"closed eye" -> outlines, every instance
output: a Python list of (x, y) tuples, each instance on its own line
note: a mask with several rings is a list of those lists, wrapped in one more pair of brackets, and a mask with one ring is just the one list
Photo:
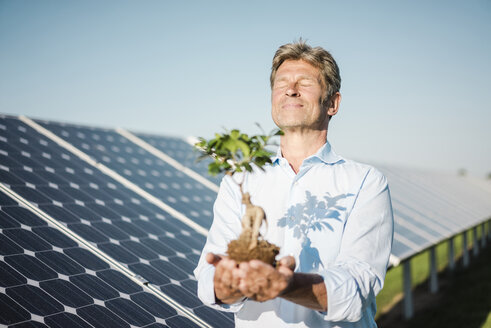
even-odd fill
[(303, 80), (299, 82), (299, 85), (304, 87), (308, 87), (314, 85), (313, 81), (309, 80)]
[(287, 81), (283, 81), (285, 80), (282, 81), (278, 81), (274, 83), (274, 88), (277, 89), (281, 89), (287, 87), (288, 85)]

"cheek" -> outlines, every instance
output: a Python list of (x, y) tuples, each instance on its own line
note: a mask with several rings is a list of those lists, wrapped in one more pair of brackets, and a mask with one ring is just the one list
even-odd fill
[(274, 112), (279, 110), (281, 100), (277, 98), (272, 98), (271, 107), (272, 111)]
[(276, 91), (272, 91), (271, 96), (272, 103), (278, 102), (281, 97), (281, 94), (283, 93)]

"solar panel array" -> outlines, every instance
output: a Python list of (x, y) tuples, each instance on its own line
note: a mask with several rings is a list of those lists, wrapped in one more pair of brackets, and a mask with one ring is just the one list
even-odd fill
[(389, 167), (385, 165), (376, 165), (388, 178), (393, 206), (395, 222), (394, 244), (392, 254), (401, 260), (405, 259), (429, 247), (481, 223), (491, 218), (491, 183), (488, 181), (454, 175), (438, 173), (398, 167)]
[[(206, 164), (195, 163), (197, 153), (182, 139), (44, 121), (0, 115), (0, 309), (0, 325), (22, 325), (40, 327), (122, 327), (127, 326), (162, 327), (233, 326), (233, 316), (205, 307), (196, 296), (196, 282), (192, 274), (212, 220), (212, 207), (216, 194), (218, 179), (206, 181)], [(488, 183), (455, 176), (432, 174), (406, 169), (376, 165), (389, 179), (395, 217), (395, 233), (392, 257), (402, 260), (434, 244), (480, 223), (491, 215), (491, 188)]]
[[(30, 204), (50, 217), (105, 256), (142, 280), (141, 288), (147, 285), (156, 286), (159, 292), (178, 304), (175, 313), (186, 312), (173, 318), (158, 317), (134, 305), (132, 310), (126, 306), (123, 313), (117, 312), (108, 304), (120, 302), (115, 296), (93, 296), (88, 303), (106, 307), (105, 311), (120, 319), (111, 326), (122, 327), (121, 320), (126, 321), (126, 325), (144, 326), (158, 322), (176, 326), (189, 322), (189, 327), (194, 325), (185, 315), (192, 316), (214, 325), (233, 326), (233, 320), (230, 316), (205, 307), (196, 297), (196, 282), (191, 273), (197, 263), (201, 248), (205, 241), (205, 236), (103, 173), (17, 119), (3, 116), (0, 120), (1, 153), (0, 158), (0, 180), (10, 191), (25, 199), (25, 204), (11, 204), (18, 209), (23, 209), (22, 213), (1, 207), (7, 222), (1, 234), (7, 248), (1, 252), (2, 262), (28, 279), (28, 286), (55, 279), (55, 267), (45, 268), (50, 262), (54, 266), (74, 266), (70, 257), (54, 255), (40, 259), (41, 264), (21, 256), (22, 264), (12, 261), (19, 255), (28, 253), (36, 258), (58, 246), (49, 244), (42, 236), (32, 237), (28, 227), (15, 228)], [(158, 160), (154, 160), (129, 143), (125, 144), (114, 132), (105, 130), (91, 131), (81, 127), (67, 128), (72, 137), (71, 141), (100, 159), (139, 183), (160, 181), (158, 177), (141, 175), (141, 169), (151, 173), (150, 162), (163, 172), (169, 172), (167, 182), (170, 193), (166, 198), (173, 197), (185, 213), (194, 217), (193, 211), (199, 213), (195, 220), (206, 226), (211, 225), (211, 215), (203, 209), (210, 210), (214, 195), (202, 186), (197, 187), (195, 182)], [(64, 309), (57, 307), (39, 314), (31, 311), (39, 304), (25, 305), (36, 298), (26, 296), (23, 303), (12, 295), (9, 289), (19, 286), (2, 284), (2, 297), (23, 306), (29, 313), (37, 315), (36, 320), (47, 324), (47, 316), (57, 313), (64, 313)], [(141, 154), (140, 162), (125, 166), (118, 166), (118, 151), (116, 144), (129, 153)], [(97, 276), (99, 270), (109, 269), (110, 264), (100, 265), (92, 267), (82, 267), (65, 274), (70, 281), (87, 272)], [(23, 275), (29, 266), (45, 265), (38, 275)], [(90, 262), (95, 256), (88, 251), (72, 251), (73, 244), (68, 252), (73, 252)], [(80, 142), (83, 138), (83, 133), (87, 133), (91, 140), (101, 136), (101, 147), (96, 147), (94, 142)], [(101, 283), (85, 278), (93, 290), (103, 290)], [(149, 319), (137, 323), (126, 318), (123, 314), (135, 318), (142, 316)], [(194, 203), (185, 208), (184, 194), (194, 199)], [(13, 324), (12, 318), (0, 318), (0, 324)], [(79, 314), (87, 305), (81, 305), (75, 312), (85, 321), (85, 317)], [(89, 324), (107, 327), (112, 325), (106, 322)], [(53, 124), (53, 130), (63, 135), (65, 130), (59, 129)], [(32, 315), (16, 318), (22, 323), (27, 316), (32, 321)], [(64, 254), (66, 249), (58, 249), (58, 253)], [(101, 151), (102, 145), (107, 148), (106, 152)], [(201, 203), (206, 204), (199, 208), (196, 204)]]

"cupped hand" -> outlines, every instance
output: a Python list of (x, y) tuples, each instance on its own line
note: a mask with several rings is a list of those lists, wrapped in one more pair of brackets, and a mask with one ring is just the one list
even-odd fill
[(239, 282), (238, 289), (243, 295), (253, 300), (261, 302), (276, 298), (286, 291), (292, 283), (295, 265), (294, 257), (288, 256), (281, 259), (278, 263), (277, 268), (258, 260), (252, 260), (248, 262), (242, 262), (237, 269), (232, 271), (234, 282)]
[(238, 270), (237, 263), (233, 260), (225, 256), (217, 255), (209, 252), (206, 257), (207, 262), (215, 266), (214, 287), (215, 295), (218, 301), (227, 304), (232, 304), (244, 297), (238, 287), (239, 285), (239, 279), (237, 274), (233, 272)]

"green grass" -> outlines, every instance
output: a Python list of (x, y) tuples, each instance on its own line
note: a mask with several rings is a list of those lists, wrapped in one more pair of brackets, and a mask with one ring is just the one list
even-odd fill
[[(384, 287), (377, 297), (377, 306), (378, 310), (376, 319), (388, 311), (403, 298), (402, 264), (389, 270), (386, 276)], [(429, 274), (429, 251), (425, 251), (411, 258), (411, 272), (413, 289), (423, 284), (427, 285)], [(439, 272), (444, 271), (448, 264), (448, 241), (444, 241), (436, 246), (437, 267)], [(463, 237), (461, 233), (454, 238), (454, 244), (455, 260), (459, 259), (462, 255), (462, 249)], [(474, 244), (472, 231), (467, 231), (468, 235), (468, 247)], [(491, 311), (490, 313), (483, 327), (491, 328)], [(482, 228), (478, 226), (478, 239), (480, 243), (480, 237), (482, 233)], [(489, 222), (487, 222), (486, 233), (489, 229)], [(486, 248), (489, 250), (489, 246)]]
[(442, 285), (438, 294), (430, 294), (426, 285), (421, 285), (414, 290), (414, 294), (416, 311), (413, 318), (409, 320), (402, 320), (402, 304), (398, 304), (393, 310), (378, 319), (377, 322), (380, 328), (410, 328), (414, 327), (429, 328), (438, 328), (442, 327), (449, 328), (491, 328), (491, 278), (491, 260), (491, 246), (480, 251), (479, 257), (472, 257), (469, 268), (464, 268), (460, 265), (451, 275), (446, 272), (439, 275)]

